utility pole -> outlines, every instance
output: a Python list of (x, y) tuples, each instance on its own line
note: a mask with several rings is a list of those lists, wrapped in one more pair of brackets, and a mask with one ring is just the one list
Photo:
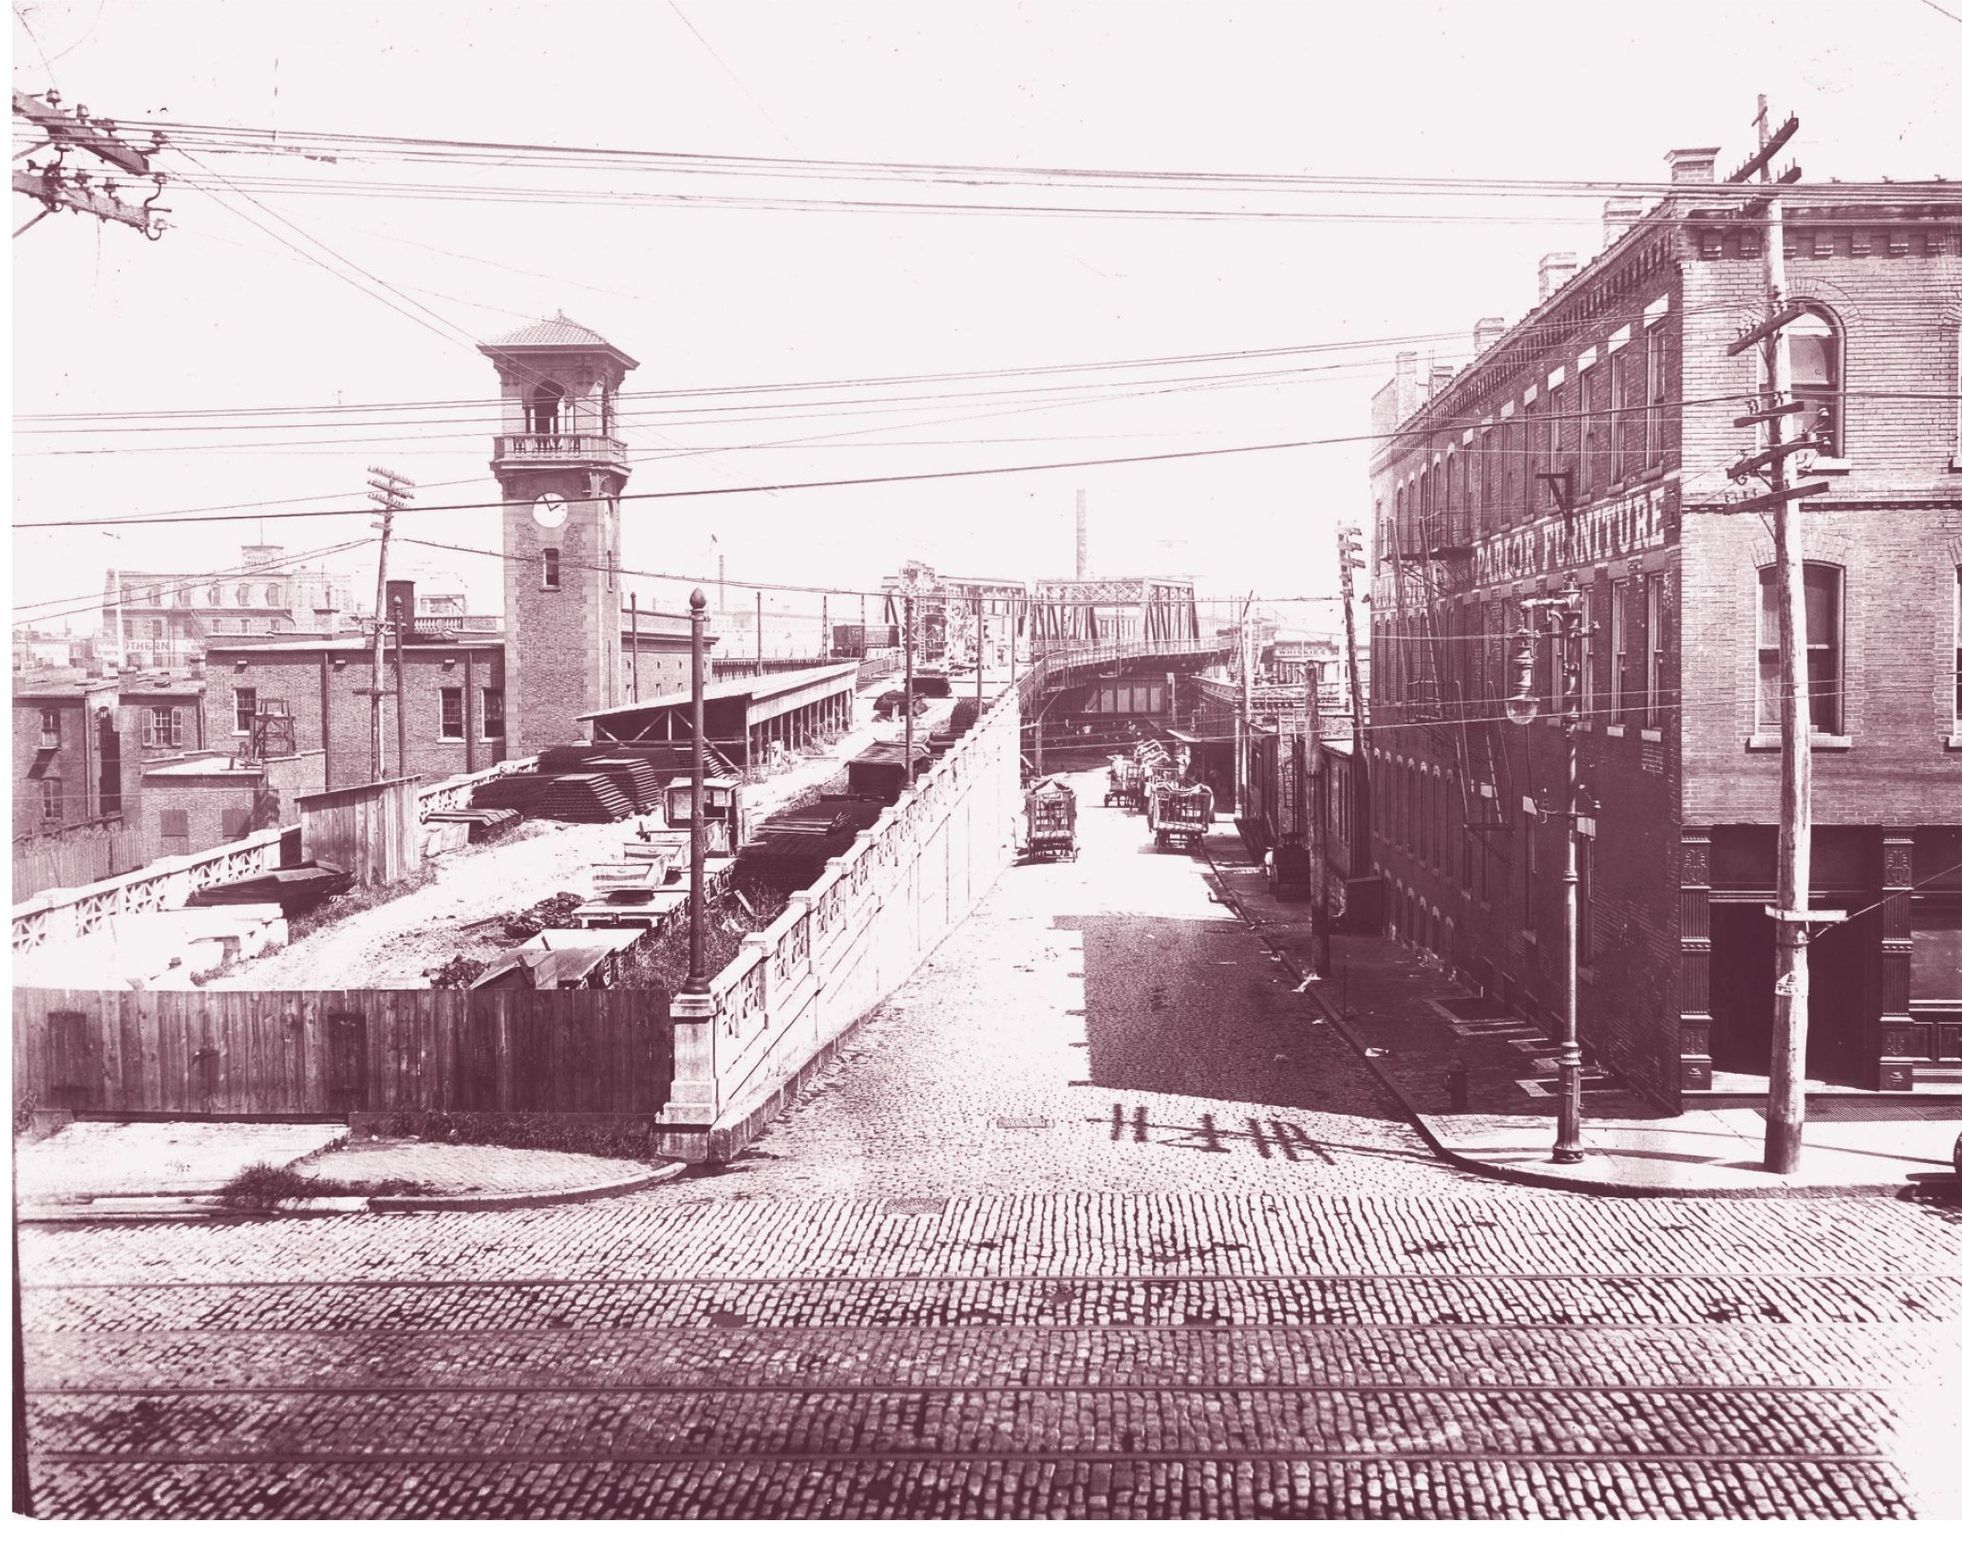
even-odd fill
[(1733, 480), (1762, 473), (1770, 492), (1731, 505), (1734, 512), (1767, 507), (1773, 511), (1780, 649), (1780, 814), (1776, 903), (1768, 911), (1775, 923), (1774, 1016), (1766, 1121), (1765, 1166), (1785, 1174), (1797, 1170), (1802, 1150), (1805, 1109), (1804, 1077), (1808, 1028), (1809, 926), (1838, 912), (1814, 912), (1810, 905), (1811, 805), (1810, 696), (1803, 581), (1804, 559), (1802, 498), (1825, 489), (1823, 482), (1794, 486), (1787, 472), (1786, 457), (1816, 448), (1816, 439), (1786, 435), (1786, 419), (1805, 407), (1789, 398), (1790, 348), (1785, 328), (1805, 313), (1786, 300), (1781, 185), (1798, 180), (1796, 165), (1772, 179), (1770, 159), (1798, 130), (1795, 115), (1773, 132), (1765, 96), (1759, 95), (1756, 121), (1759, 149), (1728, 181), (1743, 183), (1755, 176), (1766, 194), (1746, 211), (1764, 214), (1765, 320), (1730, 347), (1732, 357), (1757, 345), (1763, 349), (1767, 397), (1762, 409), (1737, 420), (1737, 426), (1763, 424), (1767, 448), (1729, 468)]
[(413, 483), (386, 468), (370, 466), (368, 498), (381, 508), (370, 693), (371, 713), (371, 779), (377, 781), (383, 778), (383, 685), (387, 559), (394, 515), (413, 498)]
[(755, 593), (755, 633), (756, 641), (757, 675), (760, 679), (762, 672), (763, 646), (763, 595), (760, 587)]
[(630, 694), (633, 701), (638, 703), (638, 610), (637, 593), (630, 592)]
[[(403, 613), (400, 596), (392, 601), (391, 607), (395, 646), (395, 673), (394, 688), (396, 712), (397, 776), (408, 775), (407, 762), (405, 640), (410, 621)], [(468, 736), (466, 723), (466, 742)]]
[(1246, 817), (1250, 774), (1252, 723), (1252, 651), (1249, 620), (1253, 595), (1251, 591), (1242, 608), (1238, 631), (1241, 697), (1235, 735), (1235, 791), (1236, 807), (1241, 817)]
[[(155, 206), (166, 180), (162, 174), (152, 172), (149, 157), (164, 148), (162, 134), (153, 132), (154, 143), (147, 151), (134, 148), (116, 136), (116, 124), (110, 119), (91, 119), (85, 105), (64, 113), (58, 92), (50, 91), (42, 98), (15, 89), (13, 96), (13, 114), (30, 122), (46, 138), (33, 149), (53, 148), (56, 159), (39, 167), (31, 160), (13, 174), (13, 190), (41, 200), (45, 210), (15, 230), (16, 237), (60, 207), (95, 215), (99, 219), (124, 223), (142, 231), (151, 240), (161, 239), (162, 221), (152, 223), (152, 215), (171, 212)], [(128, 205), (115, 197), (119, 184), (106, 179), (98, 190), (91, 186), (88, 172), (64, 172), (64, 157), (71, 149), (87, 152), (130, 176), (151, 179), (157, 189), (143, 205)]]
[(905, 683), (903, 709), (905, 722), (904, 741), (904, 785), (909, 788), (913, 785), (914, 775), (913, 756), (914, 734), (914, 673), (913, 598), (910, 593), (905, 596), (903, 610)]
[(1365, 709), (1356, 636), (1353, 589), (1353, 572), (1366, 567), (1359, 528), (1347, 526), (1338, 529), (1340, 583), (1345, 622), (1348, 677), (1352, 711), (1352, 770), (1355, 792), (1351, 865), (1357, 875), (1367, 877), (1371, 869), (1371, 815), (1369, 763), (1365, 739)]
[(820, 644), (818, 652), (819, 657), (828, 659), (831, 655), (831, 635), (829, 619), (829, 594), (821, 594), (821, 615)]

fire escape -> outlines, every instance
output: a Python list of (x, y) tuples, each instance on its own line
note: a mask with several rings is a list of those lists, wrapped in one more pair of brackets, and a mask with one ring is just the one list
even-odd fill
[[(1491, 836), (1512, 828), (1502, 811), (1508, 804), (1511, 776), (1506, 746), (1490, 700), (1471, 697), (1463, 671), (1472, 647), (1487, 649), (1482, 619), (1470, 618), (1454, 602), (1471, 586), (1472, 519), (1465, 487), (1454, 485), (1442, 466), (1420, 480), (1418, 498), (1407, 519), (1392, 522), (1392, 568), (1396, 608), (1401, 628), (1408, 628), (1405, 656), (1413, 670), (1405, 684), (1404, 721), (1423, 730), (1439, 763), (1450, 768), (1463, 829), (1504, 860), (1510, 853), (1492, 844)], [(1456, 648), (1449, 645), (1454, 624), (1469, 633)], [(1479, 794), (1481, 785), (1494, 789), (1490, 799)], [(1470, 617), (1479, 617), (1483, 607), (1474, 607)]]

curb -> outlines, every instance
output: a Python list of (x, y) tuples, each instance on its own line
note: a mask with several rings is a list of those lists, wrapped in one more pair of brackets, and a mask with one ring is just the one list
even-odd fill
[(158, 1203), (158, 1195), (123, 1198), (108, 1196), (76, 1204), (24, 1210), (17, 1217), (22, 1225), (43, 1225), (302, 1218), (363, 1213), (475, 1212), (522, 1209), (583, 1202), (635, 1193), (670, 1179), (686, 1170), (686, 1163), (667, 1161), (643, 1176), (578, 1188), (470, 1195), (352, 1195), (282, 1200), (263, 1206), (226, 1205), (210, 1195), (186, 1195), (170, 1204)]
[[(1939, 1191), (1962, 1180), (1942, 1173), (1941, 1180), (1831, 1185), (1808, 1185), (1779, 1188), (1685, 1188), (1523, 1169), (1467, 1155), (1445, 1143), (1431, 1125), (1430, 1116), (1418, 1110), (1400, 1084), (1369, 1054), (1353, 1028), (1322, 991), (1324, 982), (1305, 973), (1283, 949), (1263, 943), (1264, 948), (1300, 983), (1334, 1029), (1392, 1097), (1425, 1143), (1443, 1160), (1464, 1170), (1520, 1185), (1614, 1197), (1710, 1198), (1730, 1200), (1894, 1196), (1905, 1190)], [(1206, 857), (1217, 881), (1221, 900), (1258, 939), (1259, 925), (1229, 887), (1210, 850)]]

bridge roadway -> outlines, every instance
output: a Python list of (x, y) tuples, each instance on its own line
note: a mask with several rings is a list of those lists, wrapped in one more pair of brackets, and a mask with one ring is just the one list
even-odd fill
[(1139, 817), (1100, 807), (1087, 776), (1080, 862), (1016, 868), (768, 1137), (731, 1167), (602, 1204), (537, 1211), (26, 1231), (21, 1239), (34, 1474), (41, 1513), (80, 1516), (1874, 1516), (1955, 1513), (1962, 1213), (1896, 1200), (1615, 1200), (1506, 1187), (1438, 1165), (1251, 935), (1212, 899), (1204, 858), (1152, 852)]

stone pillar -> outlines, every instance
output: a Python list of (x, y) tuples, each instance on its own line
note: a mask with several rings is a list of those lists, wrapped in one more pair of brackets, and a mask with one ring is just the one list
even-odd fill
[(1710, 989), (1710, 828), (1683, 826), (1680, 837), (1680, 907), (1681, 997), (1678, 1050), (1680, 1091), (1709, 1090), (1712, 1083)]
[(1914, 1061), (1926, 1057), (1929, 1051), (1909, 1010), (1910, 974), (1912, 960), (1911, 901), (1914, 836), (1912, 828), (1888, 828), (1883, 830), (1879, 988), (1879, 1037), (1875, 1088), (1884, 1091), (1908, 1091), (1914, 1086)]
[(661, 1155), (696, 1163), (706, 1159), (708, 1133), (720, 1111), (714, 1000), (710, 994), (676, 994), (670, 1001), (669, 1015), (674, 1039), (674, 1075), (668, 1098), (657, 1120), (663, 1126), (658, 1142)]

